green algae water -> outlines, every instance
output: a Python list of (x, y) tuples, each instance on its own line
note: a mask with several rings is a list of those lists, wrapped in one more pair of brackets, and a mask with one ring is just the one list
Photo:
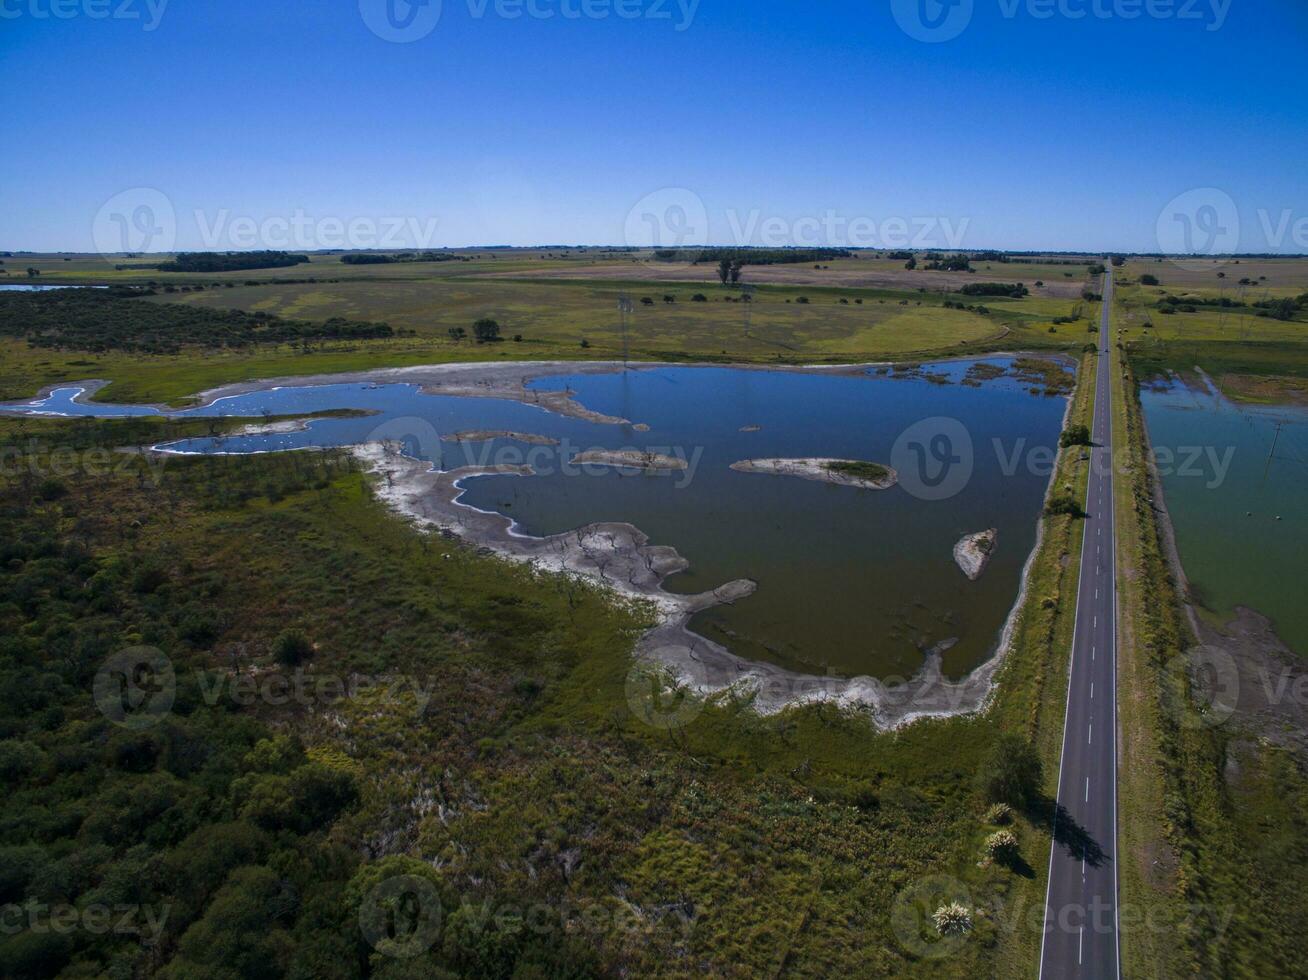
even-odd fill
[(1269, 617), (1281, 639), (1301, 656), (1308, 655), (1308, 608), (1303, 599), (1308, 567), (1308, 411), (1287, 406), (1251, 406), (1234, 403), (1209, 384), (1173, 380), (1142, 389), (1141, 398), (1182, 563), (1197, 603), (1220, 621), (1228, 621), (1241, 605)]

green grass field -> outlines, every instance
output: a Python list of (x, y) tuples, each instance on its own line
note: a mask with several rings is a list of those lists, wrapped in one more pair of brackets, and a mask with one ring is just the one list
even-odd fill
[[(341, 453), (149, 461), (91, 450), (201, 429), (207, 422), (2, 420), (0, 441), (23, 447), (0, 480), (15, 543), (0, 582), (24, 603), (0, 606), (8, 625), (33, 638), (63, 613), (62, 596), (39, 590), (66, 561), (70, 574), (98, 574), (94, 589), (76, 597), (97, 604), (108, 643), (150, 642), (165, 647), (184, 679), (192, 669), (270, 668), (274, 639), (290, 624), (310, 638), (315, 676), (394, 675), (421, 678), (433, 699), (424, 711), (371, 693), (316, 705), (258, 703), (248, 712), (191, 698), (159, 739), (223, 731), (225, 769), (192, 771), (164, 756), (157, 767), (130, 756), (93, 787), (107, 813), (112, 804), (115, 849), (98, 851), (99, 873), (115, 881), (147, 857), (172, 867), (210, 833), (242, 845), (197, 877), (160, 941), (182, 966), (251, 941), (223, 916), (245, 894), (218, 888), (231, 865), (270, 866), (314, 902), (277, 929), (276, 956), (315, 976), (308, 963), (355, 942), (360, 884), (380, 872), (340, 841), (383, 840), (415, 860), (384, 863), (431, 877), (448, 909), (540, 907), (556, 923), (588, 908), (580, 948), (556, 949), (564, 934), (485, 936), (481, 946), (461, 947), (455, 917), (423, 966), (477, 967), (526, 954), (639, 975), (731, 974), (822, 973), (959, 977), (1027, 972), (1038, 936), (1021, 913), (1044, 893), (1036, 869), (1049, 842), (1046, 824), (1018, 816), (1024, 862), (1012, 868), (980, 860), (989, 826), (975, 777), (1000, 725), (1028, 731), (1046, 703), (1057, 710), (1056, 614), (1035, 603), (991, 716), (920, 724), (879, 735), (859, 716), (816, 706), (764, 719), (732, 699), (701, 706), (674, 729), (650, 727), (633, 711), (629, 653), (642, 613), (435, 535), (419, 535), (379, 503)], [(261, 828), (280, 826), (276, 778), (252, 804), (240, 788), (264, 777), (256, 746), (287, 729), (299, 733), (307, 764), (347, 782), (353, 802), (315, 816), (313, 825), (266, 841)], [(94, 663), (69, 657), (54, 729), (44, 702), (12, 711), (7, 724), (28, 755), (69, 754), (103, 734), (85, 679)], [(978, 909), (975, 934), (942, 959), (908, 900), (931, 901), (941, 887), (958, 890)], [(39, 814), (67, 807), (68, 775), (48, 784), (33, 771), (19, 777), (10, 805), (28, 819), (10, 838), (41, 857), (65, 840), (57, 829), (38, 843), (24, 830)], [(1061, 554), (1075, 522), (1056, 517), (1036, 574), (1041, 592), (1065, 577)], [(142, 875), (137, 901), (160, 902), (173, 892), (172, 882)], [(135, 822), (147, 807), (169, 814), (159, 825)], [(146, 734), (116, 752), (156, 746)], [(64, 464), (53, 486), (44, 471), (57, 459)], [(101, 951), (80, 949), (87, 970)], [(53, 961), (71, 951), (42, 949)]]
[[(98, 377), (113, 380), (100, 399), (179, 402), (191, 394), (227, 382), (279, 376), (458, 361), (501, 359), (617, 359), (625, 353), (618, 300), (625, 294), (633, 301), (624, 344), (632, 359), (804, 363), (904, 360), (1018, 349), (1079, 350), (1087, 339), (1088, 319), (1055, 325), (1054, 320), (1084, 316), (1082, 300), (1035, 294), (1019, 300), (963, 297), (955, 293), (831, 285), (759, 285), (746, 304), (741, 291), (714, 284), (611, 279), (493, 278), (471, 272), (472, 262), (352, 267), (335, 265), (356, 277), (278, 284), (270, 281), (288, 269), (208, 277), (233, 284), (197, 290), (186, 284), (139, 302), (172, 303), (267, 312), (317, 322), (334, 317), (388, 322), (399, 335), (390, 339), (186, 352), (179, 355), (123, 356), (119, 354), (30, 349), (20, 342), (0, 339), (0, 398), (26, 397), (50, 382)], [(482, 316), (499, 321), (504, 342), (485, 345), (450, 339), (450, 328), (468, 329)], [(528, 265), (536, 259), (480, 259), (481, 264)], [(988, 314), (943, 306), (959, 302), (987, 308)], [(568, 260), (540, 258), (542, 266), (557, 267)]]

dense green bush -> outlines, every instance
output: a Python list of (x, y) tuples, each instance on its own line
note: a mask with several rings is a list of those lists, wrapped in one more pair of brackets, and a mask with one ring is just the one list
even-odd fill
[(258, 344), (275, 344), (334, 339), (372, 339), (392, 337), (390, 325), (333, 318), (321, 323), (284, 319), (269, 313), (211, 309), (203, 307), (143, 301), (153, 290), (109, 290), (67, 289), (47, 292), (0, 292), (0, 336), (20, 337), (39, 347), (82, 350), (94, 352), (121, 351), (152, 353), (175, 353), (187, 347), (242, 348)]

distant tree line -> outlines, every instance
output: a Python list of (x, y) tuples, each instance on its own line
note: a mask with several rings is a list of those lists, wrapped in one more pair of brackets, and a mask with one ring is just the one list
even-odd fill
[(306, 255), (293, 254), (283, 251), (266, 250), (251, 252), (191, 252), (179, 253), (172, 261), (159, 264), (156, 268), (162, 272), (212, 273), (289, 267), (310, 262)]
[(962, 295), (975, 296), (1001, 296), (1013, 298), (1021, 298), (1029, 294), (1029, 289), (1021, 283), (980, 282), (966, 284), (959, 291)]
[(661, 261), (688, 261), (694, 264), (703, 263), (719, 263), (723, 261), (745, 265), (787, 264), (828, 261), (836, 258), (849, 257), (853, 254), (850, 250), (841, 248), (711, 248), (695, 250), (669, 249), (657, 249), (654, 254), (655, 259)]
[(422, 252), (376, 253), (355, 253), (342, 255), (340, 261), (345, 264), (358, 265), (387, 264), (417, 262), (471, 261), (469, 257), (446, 252), (426, 251)]
[(930, 253), (926, 257), (927, 261), (924, 268), (931, 271), (972, 272), (970, 256), (962, 254), (947, 256)]
[(262, 311), (218, 310), (186, 305), (145, 302), (140, 299), (155, 292), (118, 286), (107, 290), (69, 289), (46, 292), (0, 292), (0, 336), (18, 337), (38, 347), (103, 352), (175, 353), (186, 347), (244, 348), (260, 344), (300, 343), (315, 340), (342, 339), (357, 340), (387, 338), (395, 335), (389, 324), (333, 318), (323, 322), (292, 320)]
[(1194, 313), (1201, 307), (1224, 309), (1252, 308), (1257, 311), (1255, 315), (1285, 321), (1293, 320), (1300, 309), (1308, 309), (1308, 292), (1293, 298), (1287, 297), (1257, 301), (1252, 304), (1226, 296), (1216, 297), (1187, 295), (1181, 298), (1168, 293), (1158, 300), (1157, 307), (1161, 313), (1170, 315), (1177, 312)]

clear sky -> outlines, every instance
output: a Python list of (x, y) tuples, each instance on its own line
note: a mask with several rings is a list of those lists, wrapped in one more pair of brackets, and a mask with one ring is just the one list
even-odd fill
[(719, 242), (897, 245), (906, 237), (928, 247), (1159, 250), (1189, 225), (1247, 251), (1308, 251), (1308, 5), (1301, 0), (952, 0), (954, 8), (929, 0), (432, 0), (412, 8), (403, 0), (0, 0), (0, 56), (6, 98), (1, 116), (0, 249), (91, 250), (113, 229), (141, 248), (138, 232), (158, 231), (146, 248), (328, 247)]

